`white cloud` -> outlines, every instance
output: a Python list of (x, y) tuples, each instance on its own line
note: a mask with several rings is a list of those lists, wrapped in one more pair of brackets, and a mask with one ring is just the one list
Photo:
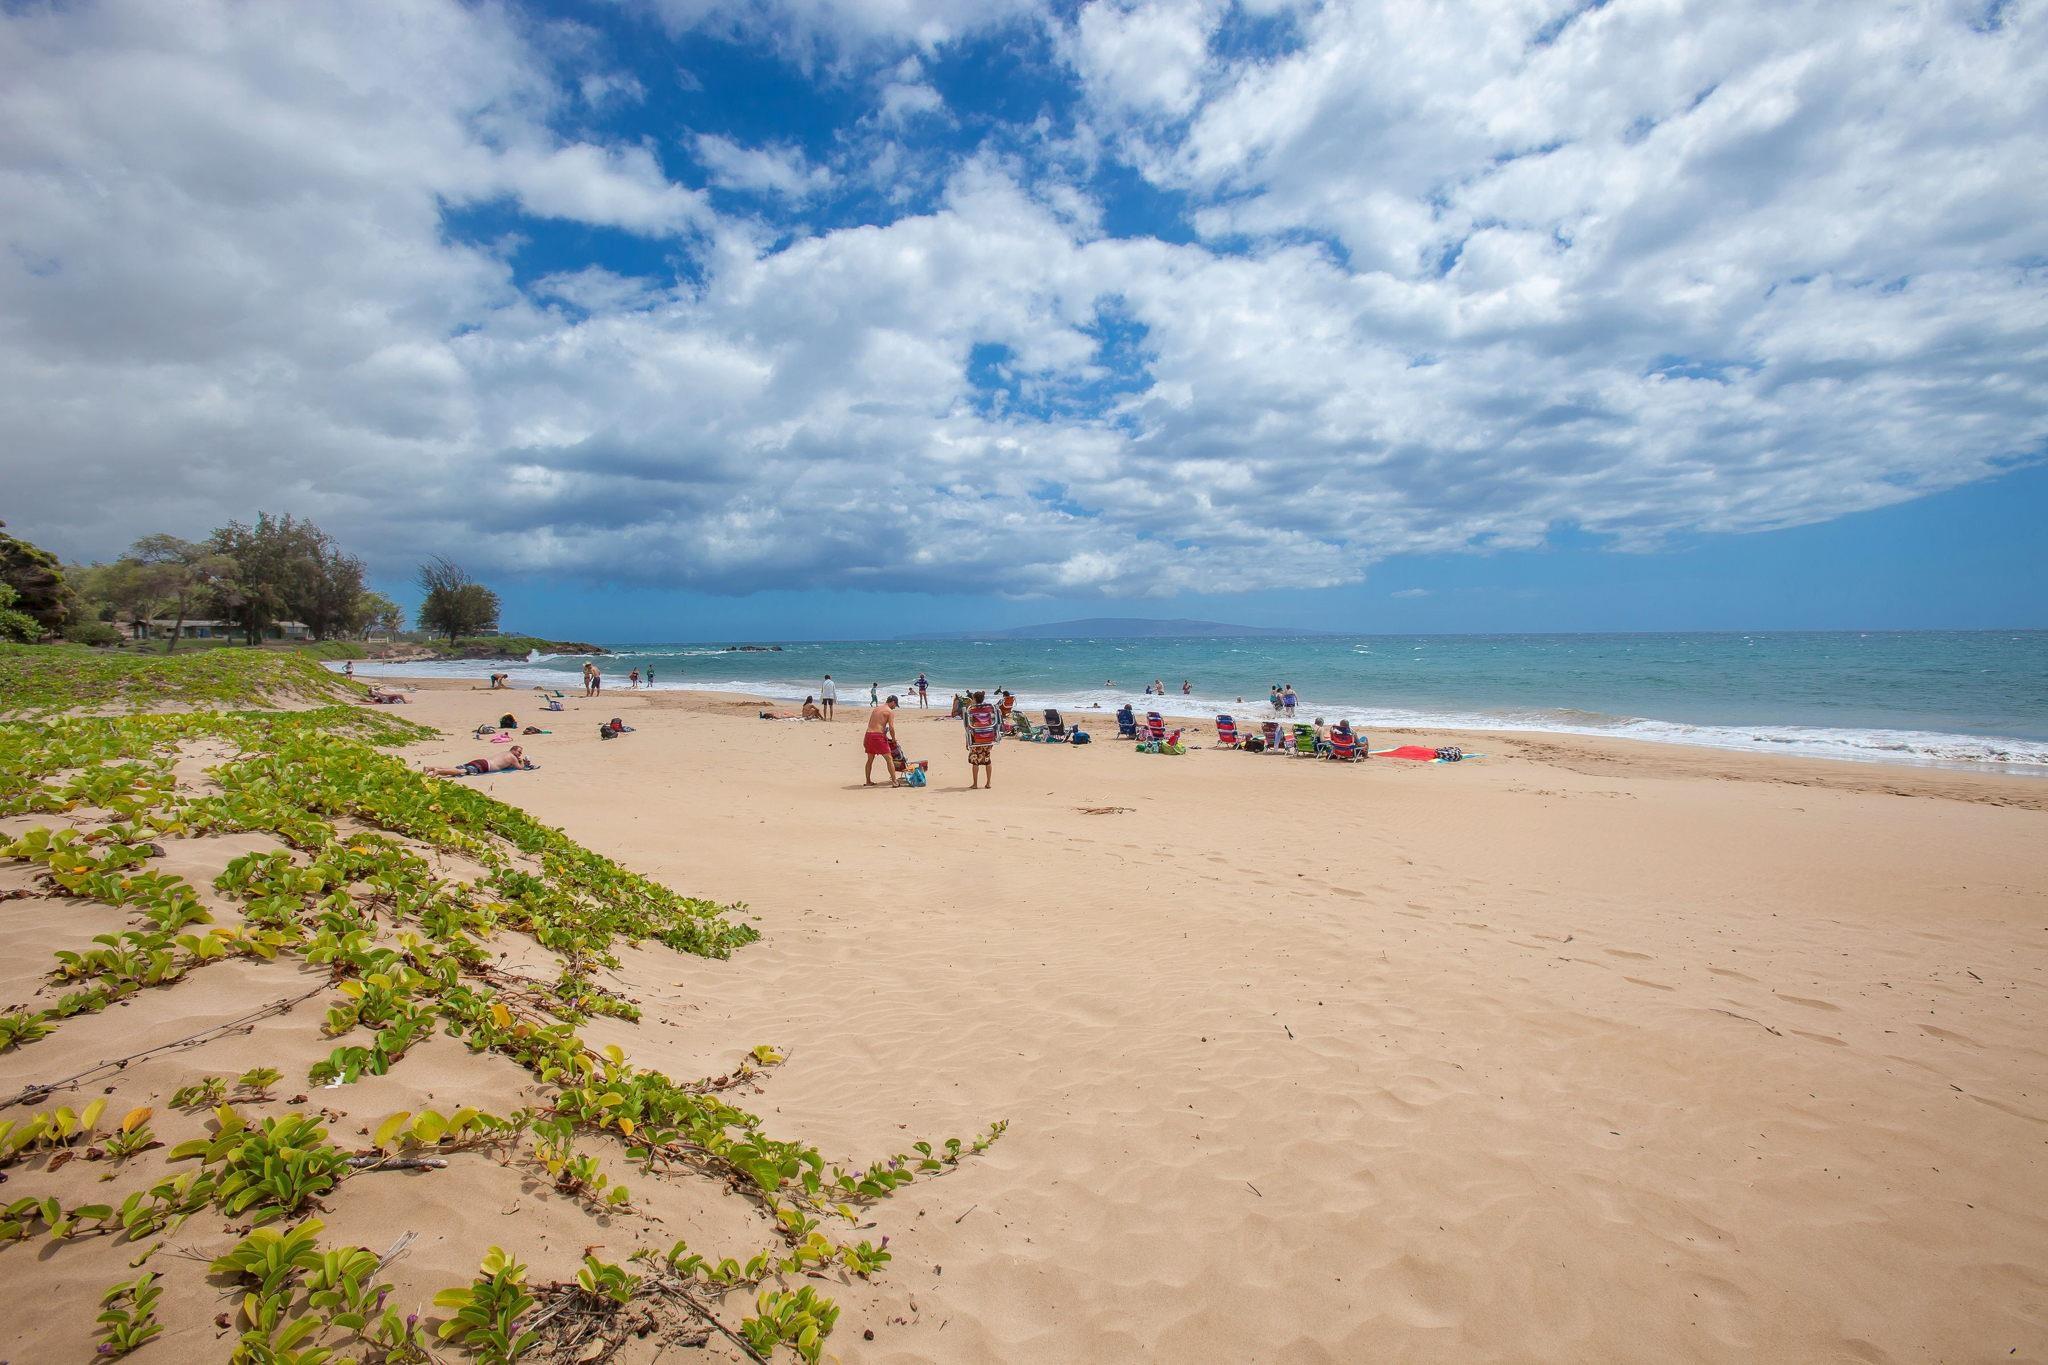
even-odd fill
[(1014, 23), (1039, 20), (1046, 8), (1042, 0), (637, 0), (675, 31), (704, 30), (772, 45), (799, 59), (909, 46), (929, 51), (968, 35)]
[(698, 160), (705, 166), (714, 185), (731, 190), (764, 193), (798, 203), (830, 189), (834, 178), (828, 168), (810, 164), (800, 148), (788, 145), (746, 148), (728, 138), (701, 133), (693, 142)]
[[(1332, 3), (1300, 11), (1290, 54), (1211, 56), (1209, 11), (1121, 6), (1060, 30), (1089, 102), (1075, 125), (1010, 130), (1007, 157), (919, 139), (856, 130), (828, 173), (793, 148), (678, 130), (716, 185), (809, 205), (856, 187), (916, 187), (920, 210), (895, 220), (774, 236), (667, 178), (653, 144), (568, 135), (602, 71), (562, 69), (503, 11), (445, 3), (260, 7), (106, 0), (0, 18), (0, 403), (12, 528), (76, 554), (106, 554), (153, 529), (193, 534), (260, 508), (307, 513), (388, 567), (458, 545), (472, 567), (743, 590), (795, 584), (1131, 595), (1346, 583), (1383, 555), (1537, 543), (1567, 522), (1641, 548), (1680, 531), (1748, 531), (1826, 519), (1980, 477), (2043, 440), (2048, 305), (2037, 226), (2048, 214), (2037, 149), (2048, 118), (2043, 27), (2025, 12), (1982, 34), (1937, 8), (1900, 8), (1856, 26), (1783, 6), (1607, 6), (1530, 42), (1565, 6), (1518, 0), (1481, 15)], [(786, 7), (784, 29), (862, 66), (860, 89), (937, 92), (900, 45), (928, 45), (1020, 8), (892, 4)], [(519, 287), (502, 248), (464, 244), (447, 211), (510, 203), (525, 213), (637, 234), (682, 267), (664, 278), (573, 262)], [(1120, 155), (1191, 204), (1201, 241), (1134, 234), (1098, 164)], [(671, 5), (676, 23), (750, 25), (737, 7)], [(1203, 33), (1129, 62), (1145, 23)]]
[(1179, 118), (1191, 112), (1198, 101), (1209, 36), (1223, 13), (1222, 0), (1092, 0), (1079, 11), (1066, 42), (1067, 51), (1086, 88), (1097, 100), (1117, 110)]
[(932, 85), (922, 83), (892, 82), (882, 89), (879, 105), (879, 114), (885, 124), (899, 127), (922, 115), (938, 114), (944, 110), (944, 100)]

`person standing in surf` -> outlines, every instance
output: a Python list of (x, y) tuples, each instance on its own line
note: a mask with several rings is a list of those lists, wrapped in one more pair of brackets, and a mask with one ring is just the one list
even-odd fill
[(833, 719), (836, 700), (836, 685), (831, 674), (826, 674), (823, 679), (819, 697), (823, 718), (827, 720)]

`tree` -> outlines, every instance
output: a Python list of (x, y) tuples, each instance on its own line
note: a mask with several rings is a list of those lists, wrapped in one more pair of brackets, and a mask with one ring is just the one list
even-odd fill
[(365, 619), (358, 614), (358, 603), (363, 594), (363, 566), (360, 560), (341, 552), (330, 536), (310, 521), (259, 513), (255, 526), (232, 522), (214, 532), (209, 545), (216, 552), (232, 556), (238, 565), (239, 599), (221, 603), (224, 614), (246, 633), (250, 644), (259, 643), (264, 632), (281, 618), (297, 618), (316, 639), (357, 631)]
[(452, 649), (462, 636), (496, 628), (500, 609), (499, 598), (495, 592), (469, 578), (465, 571), (444, 557), (437, 556), (420, 567), (417, 581), (426, 594), (418, 613), (418, 622), (423, 629), (448, 635)]
[(71, 604), (61, 564), (57, 557), (29, 542), (0, 533), (0, 581), (14, 590), (15, 600), (11, 609), (24, 613), (41, 625), (42, 633), (59, 631), (69, 617)]
[(14, 608), (17, 598), (16, 590), (8, 583), (0, 580), (0, 641), (9, 640), (24, 643), (34, 643), (43, 633), (41, 625), (35, 618)]
[(403, 609), (389, 597), (377, 592), (365, 592), (358, 597), (357, 614), (362, 624), (358, 628), (361, 633), (365, 633), (373, 627), (395, 635), (403, 629), (405, 616)]
[(156, 534), (139, 539), (130, 550), (130, 559), (138, 569), (122, 586), (132, 602), (148, 602), (146, 620), (167, 611), (175, 614), (175, 623), (164, 652), (173, 652), (190, 611), (201, 599), (230, 600), (240, 597), (237, 560), (205, 545), (166, 534)]

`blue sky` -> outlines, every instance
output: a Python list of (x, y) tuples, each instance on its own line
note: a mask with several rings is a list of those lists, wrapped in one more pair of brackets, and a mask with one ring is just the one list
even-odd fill
[(397, 597), (424, 553), (446, 552), (502, 591), (510, 627), (584, 637), (853, 636), (1103, 615), (1157, 615), (1388, 631), (2047, 625), (2048, 440), (2048, 19), (2040, 5), (1926, 1), (1853, 16), (1834, 7), (1531, 0), (1405, 11), (1357, 0), (601, 0), (470, 5), (424, 0), (270, 6), (101, 0), (0, 12), (8, 219), (0, 228), (0, 421), (20, 442), (0, 502), (11, 528), (77, 559), (112, 557), (137, 536), (288, 509), (330, 528)]

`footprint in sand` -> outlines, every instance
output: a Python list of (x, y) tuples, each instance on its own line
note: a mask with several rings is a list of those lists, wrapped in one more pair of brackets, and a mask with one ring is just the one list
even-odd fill
[(1336, 894), (1358, 898), (1364, 898), (1366, 893), (1351, 888), (1338, 886), (1329, 886), (1329, 890)]
[(1975, 1040), (1963, 1034), (1936, 1026), (1922, 1024), (1918, 1026), (1923, 1033), (1945, 1041), (1952, 1041), (1971, 1046), (1981, 1046)]
[(1601, 950), (1611, 956), (1634, 960), (1651, 960), (1652, 955), (1633, 951), (1610, 948)]
[(1670, 985), (1631, 976), (1625, 976), (1624, 980), (1634, 984), (1668, 992), (1675, 991), (1677, 987)]
[(1708, 968), (1712, 974), (1753, 984), (1757, 982), (1755, 978), (1733, 969), (1715, 968)]
[(1809, 1008), (1831, 1012), (1839, 1012), (1840, 1007), (1828, 1001), (1774, 992), (1775, 997), (1781, 1000)]

